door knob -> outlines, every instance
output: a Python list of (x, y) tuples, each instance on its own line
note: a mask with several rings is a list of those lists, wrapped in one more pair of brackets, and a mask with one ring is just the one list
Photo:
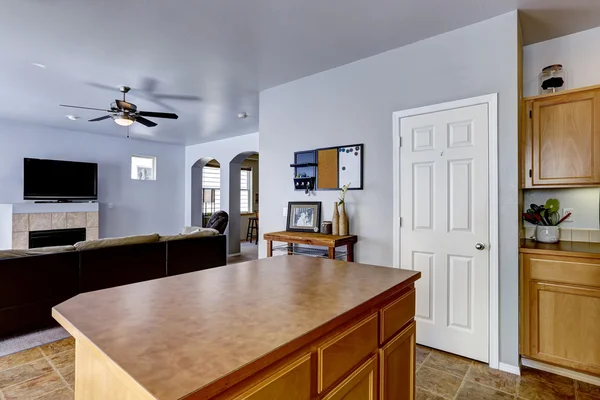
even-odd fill
[(481, 251), (485, 249), (485, 244), (481, 242), (477, 242), (475, 246), (476, 249)]

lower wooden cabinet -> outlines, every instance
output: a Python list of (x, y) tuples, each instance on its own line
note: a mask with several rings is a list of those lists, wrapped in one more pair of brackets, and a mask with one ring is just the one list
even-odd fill
[(416, 326), (415, 322), (413, 322), (395, 337), (379, 351), (380, 373), (380, 400), (400, 400), (413, 399), (415, 395), (415, 370)]
[[(414, 285), (392, 296), (368, 312), (313, 341), (293, 354), (279, 360), (221, 393), (210, 399), (217, 400), (415, 400), (415, 381), (416, 325), (414, 321), (415, 303)], [(386, 332), (382, 336), (381, 329)]]
[(375, 400), (377, 397), (377, 355), (375, 355), (362, 365), (324, 397), (323, 400)]
[(600, 374), (600, 283), (600, 260), (570, 257), (524, 254), (522, 258), (521, 285), (521, 354), (525, 357), (592, 374)]
[(275, 373), (252, 388), (239, 396), (235, 397), (235, 400), (257, 400), (278, 399), (301, 400), (310, 400), (311, 396), (310, 384), (311, 380), (311, 355), (307, 354), (281, 370)]

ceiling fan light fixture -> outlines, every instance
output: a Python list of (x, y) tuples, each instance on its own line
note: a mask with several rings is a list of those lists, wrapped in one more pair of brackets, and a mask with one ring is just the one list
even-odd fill
[(114, 122), (119, 125), (122, 126), (126, 127), (132, 125), (135, 120), (135, 119), (129, 116), (128, 116), (120, 115), (122, 116), (117, 116), (113, 117)]

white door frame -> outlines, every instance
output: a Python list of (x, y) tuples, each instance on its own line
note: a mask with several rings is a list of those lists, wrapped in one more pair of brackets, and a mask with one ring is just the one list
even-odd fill
[(402, 118), (482, 104), (488, 104), (489, 140), (488, 160), (489, 166), (488, 191), (489, 195), (488, 213), (489, 217), (489, 344), (489, 367), (495, 369), (499, 369), (499, 262), (498, 213), (498, 93), (492, 94), (401, 111), (393, 112), (393, 139), (394, 143), (393, 168), (393, 193), (394, 199), (393, 218), (394, 222), (393, 241), (393, 262), (395, 268), (400, 268), (401, 264), (400, 257), (400, 201), (401, 197), (400, 188), (400, 148), (401, 144), (400, 133), (400, 122)]

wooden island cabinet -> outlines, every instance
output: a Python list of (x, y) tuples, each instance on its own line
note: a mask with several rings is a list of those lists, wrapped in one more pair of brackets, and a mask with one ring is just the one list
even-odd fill
[(280, 256), (79, 295), (55, 307), (52, 315), (76, 338), (76, 366), (75, 399), (96, 400), (104, 399), (123, 400), (227, 399), (246, 400), (411, 400), (415, 398), (415, 282), (420, 276), (419, 272), (301, 256)]

